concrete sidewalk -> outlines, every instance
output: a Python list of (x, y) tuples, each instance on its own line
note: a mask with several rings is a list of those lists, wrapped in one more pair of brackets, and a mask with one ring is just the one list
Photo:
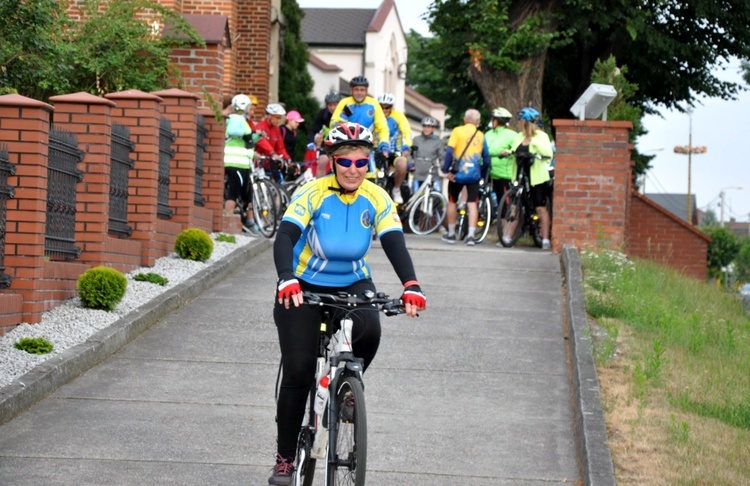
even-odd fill
[[(428, 296), (428, 308), (419, 319), (382, 317), (383, 335), (379, 354), (366, 375), (368, 419), (368, 481), (372, 485), (482, 485), (615, 484), (599, 461), (611, 460), (597, 423), (586, 425), (599, 409), (597, 387), (586, 374), (593, 365), (575, 356), (587, 346), (582, 331), (567, 340), (564, 322), (581, 319), (570, 315), (571, 286), (568, 280), (564, 299), (560, 256), (530, 248), (500, 249), (493, 245), (447, 246), (435, 235), (407, 238), (421, 283)], [(109, 357), (0, 427), (0, 484), (18, 485), (61, 484), (266, 484), (275, 450), (274, 388), (279, 356), (271, 299), (275, 277), (270, 249), (241, 263), (238, 256), (215, 272), (204, 293), (174, 310)], [(397, 297), (401, 287), (383, 252), (374, 248), (370, 259), (379, 289)], [(575, 405), (577, 399), (596, 402)], [(606, 449), (606, 458), (595, 456)]]

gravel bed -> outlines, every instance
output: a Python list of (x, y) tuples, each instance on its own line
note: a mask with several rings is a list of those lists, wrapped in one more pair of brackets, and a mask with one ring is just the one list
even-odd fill
[[(37, 324), (22, 323), (11, 331), (0, 337), (0, 389), (39, 364), (71, 347), (84, 342), (94, 333), (107, 327), (130, 312), (147, 303), (166, 291), (189, 278), (201, 270), (211, 265), (238, 248), (251, 242), (253, 238), (235, 234), (236, 243), (230, 243), (214, 241), (214, 248), (211, 257), (205, 263), (182, 259), (174, 253), (158, 259), (153, 267), (144, 267), (126, 274), (127, 281), (127, 289), (124, 297), (112, 312), (83, 308), (80, 299), (76, 297), (43, 314), (41, 322)], [(25, 337), (43, 337), (52, 343), (54, 347), (53, 352), (43, 355), (34, 355), (14, 348), (14, 343)], [(165, 286), (133, 280), (134, 274), (154, 272), (170, 280)], [(218, 234), (211, 234), (214, 240)]]

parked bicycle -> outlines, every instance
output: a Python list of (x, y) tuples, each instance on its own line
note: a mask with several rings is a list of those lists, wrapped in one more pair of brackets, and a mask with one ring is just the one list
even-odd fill
[[(531, 165), (535, 159), (548, 159), (539, 155), (529, 153), (525, 156), (517, 156), (518, 172), (517, 178), (500, 202), (498, 210), (499, 217), (497, 226), (500, 243), (505, 247), (511, 247), (515, 245), (522, 235), (527, 234), (532, 238), (535, 246), (542, 248), (542, 237), (540, 231), (540, 220), (532, 201), (530, 191), (531, 190), (529, 172)], [(551, 215), (550, 200), (547, 204)]]
[[(477, 204), (478, 217), (477, 222), (477, 230), (474, 237), (477, 244), (482, 242), (486, 237), (495, 218), (495, 213), (492, 195), (493, 189), (489, 171), (482, 182), (480, 183)], [(458, 216), (456, 228), (458, 241), (463, 241), (468, 234), (469, 224), (469, 216), (465, 201), (458, 208)]]
[(401, 206), (400, 211), (408, 215), (408, 226), (413, 233), (419, 235), (425, 235), (433, 232), (439, 228), (446, 216), (447, 204), (447, 199), (440, 191), (435, 188), (435, 181), (439, 181), (439, 161), (433, 160), (430, 170), (426, 178), (414, 194)]
[(279, 199), (278, 193), (274, 188), (272, 181), (268, 177), (262, 163), (262, 157), (260, 162), (253, 165), (250, 173), (250, 177), (253, 190), (252, 198), (254, 218), (262, 235), (270, 239), (276, 233), (278, 213), (277, 206)]
[[(345, 485), (365, 486), (367, 455), (367, 422), (363, 380), (363, 359), (353, 356), (351, 342), (353, 321), (350, 315), (360, 309), (375, 307), (389, 316), (404, 313), (403, 302), (399, 299), (391, 299), (382, 292), (365, 291), (362, 296), (353, 295), (342, 292), (335, 294), (304, 292), (304, 299), (307, 305), (325, 306), (324, 318), (320, 328), (319, 349), (314, 383), (310, 390), (308, 404), (299, 437), (292, 485), (303, 486), (312, 486), (317, 459), (325, 460), (325, 482), (326, 486)], [(277, 380), (277, 400), (281, 374), (281, 366)], [(344, 311), (338, 323), (334, 317)], [(322, 397), (315, 400), (320, 388)]]

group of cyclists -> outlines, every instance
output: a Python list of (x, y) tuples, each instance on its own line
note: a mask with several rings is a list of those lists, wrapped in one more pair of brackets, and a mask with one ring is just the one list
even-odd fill
[[(308, 134), (308, 151), (316, 178), (300, 187), (293, 195), (279, 225), (273, 248), (277, 278), (273, 316), (277, 327), (282, 358), (282, 374), (277, 401), (277, 441), (276, 462), (268, 482), (272, 485), (291, 485), (298, 437), (314, 377), (322, 309), (304, 302), (303, 291), (356, 295), (376, 290), (367, 258), (374, 232), (403, 286), (402, 300), (406, 315), (413, 317), (426, 308), (426, 301), (405, 242), (398, 206), (404, 202), (403, 188), (410, 169), (417, 184), (425, 179), (436, 160), (442, 162), (449, 198), (447, 229), (441, 239), (455, 244), (456, 204), (465, 187), (469, 214), (468, 245), (475, 244), (477, 188), (489, 170), (494, 190), (500, 199), (515, 178), (514, 154), (529, 153), (552, 157), (550, 138), (539, 128), (539, 113), (531, 107), (519, 111), (521, 132), (516, 133), (508, 127), (512, 116), (504, 107), (493, 110), (491, 127), (485, 135), (479, 128), (481, 118), (477, 109), (466, 110), (463, 125), (453, 130), (446, 145), (435, 132), (439, 124), (432, 116), (421, 120), (422, 133), (413, 138), (405, 115), (394, 109), (394, 95), (385, 92), (376, 99), (368, 95), (369, 81), (361, 75), (351, 79), (349, 97), (330, 92), (325, 98), (326, 106), (317, 113)], [(234, 211), (237, 197), (249, 202), (247, 182), (255, 154), (277, 163), (291, 160), (282, 129), (290, 115), (280, 103), (267, 104), (264, 118), (255, 124), (252, 118), (257, 99), (239, 94), (233, 98), (226, 128), (225, 163), (227, 186), (226, 210)], [(354, 355), (363, 359), (365, 370), (376, 356), (381, 334), (378, 310), (374, 308), (355, 312), (352, 342)], [(544, 248), (549, 248), (549, 218), (545, 216), (549, 173), (546, 159), (536, 159), (530, 170), (533, 201), (541, 219)], [(391, 193), (371, 179), (380, 168), (390, 172), (393, 182)], [(252, 232), (253, 217), (251, 208), (243, 217), (243, 228)], [(296, 111), (290, 128), (295, 131), (303, 118)], [(388, 164), (378, 168), (376, 153)]]

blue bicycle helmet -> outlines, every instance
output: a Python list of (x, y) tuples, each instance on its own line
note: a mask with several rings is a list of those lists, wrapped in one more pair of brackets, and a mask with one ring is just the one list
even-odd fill
[(531, 107), (526, 107), (521, 109), (518, 113), (518, 117), (523, 120), (530, 122), (534, 122), (538, 118), (540, 117), (540, 113), (535, 109)]

